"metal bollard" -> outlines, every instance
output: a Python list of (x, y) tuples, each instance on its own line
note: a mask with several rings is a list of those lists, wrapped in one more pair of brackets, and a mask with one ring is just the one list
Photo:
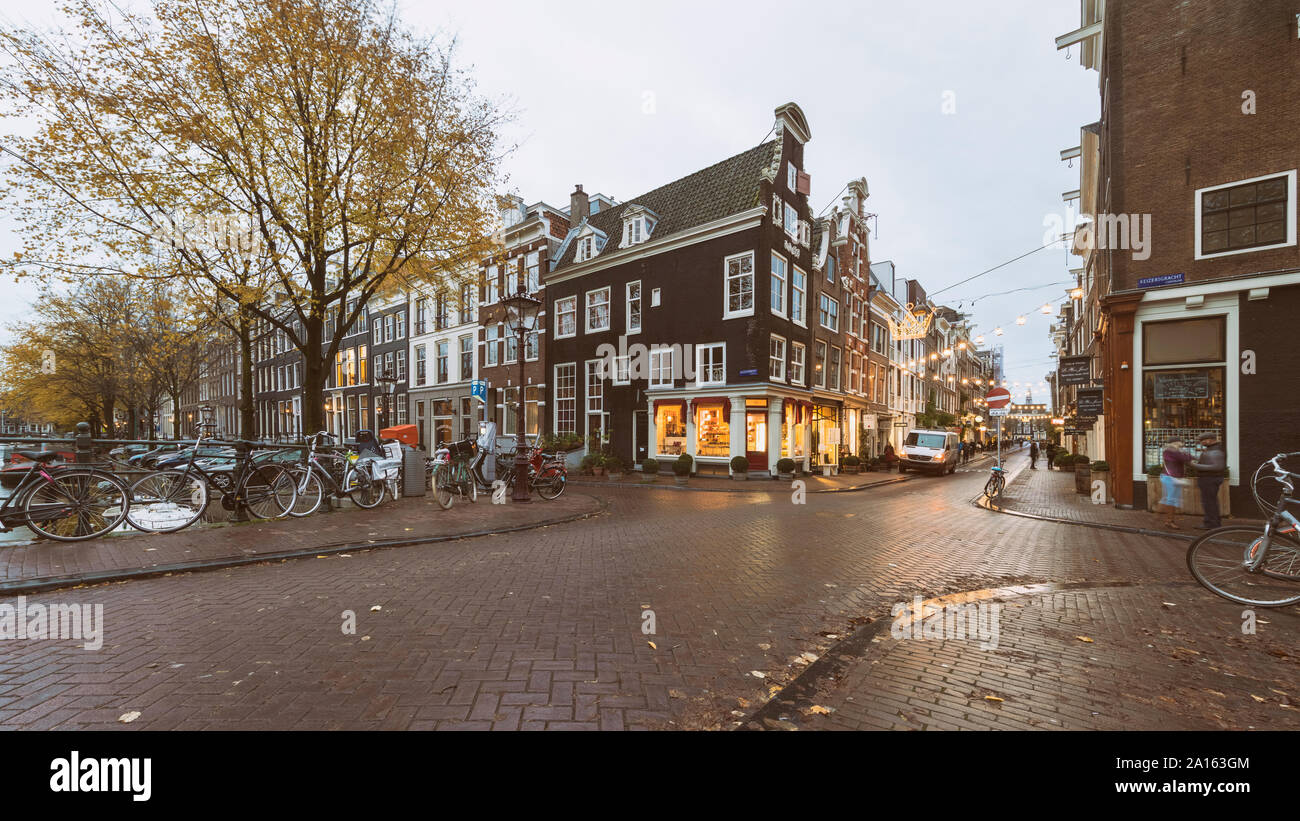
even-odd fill
[(89, 423), (83, 421), (76, 424), (76, 431), (74, 448), (76, 463), (89, 463), (94, 461), (94, 454), (93, 439)]

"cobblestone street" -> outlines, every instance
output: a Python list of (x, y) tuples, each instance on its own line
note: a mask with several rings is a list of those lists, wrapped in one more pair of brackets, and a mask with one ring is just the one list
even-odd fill
[[(920, 476), (856, 492), (807, 494), (804, 505), (778, 493), (684, 493), (665, 488), (580, 488), (604, 498), (608, 508), (594, 517), (521, 532), (87, 586), (28, 596), (29, 602), (103, 604), (104, 648), (88, 652), (76, 641), (6, 641), (0, 648), (0, 724), (8, 728), (259, 729), (601, 729), (788, 727), (1296, 727), (1297, 613), (1261, 610), (1257, 636), (1242, 635), (1240, 609), (1193, 585), (1183, 563), (1183, 542), (1002, 515), (970, 504), (983, 486), (984, 472), (973, 469), (942, 478)], [(892, 604), (960, 592), (1037, 584), (1003, 598), (1000, 645), (985, 652), (974, 642), (888, 640)], [(366, 532), (386, 540), (404, 535), (380, 517)], [(816, 698), (764, 704), (784, 688)], [(501, 508), (479, 504), (473, 512), (488, 524)], [(342, 631), (347, 610), (355, 612), (356, 634)], [(805, 715), (811, 703), (829, 712)]]

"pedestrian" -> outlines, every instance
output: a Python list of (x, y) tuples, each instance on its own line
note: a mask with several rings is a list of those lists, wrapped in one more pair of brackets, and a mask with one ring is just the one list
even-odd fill
[(1181, 494), (1185, 473), (1185, 465), (1192, 461), (1192, 457), (1182, 449), (1183, 443), (1181, 439), (1174, 438), (1168, 442), (1162, 453), (1163, 469), (1161, 476), (1161, 497), (1156, 513), (1164, 513), (1166, 517), (1165, 526), (1171, 529), (1180, 529), (1173, 518), (1181, 506)]
[(1197, 459), (1192, 463), (1197, 473), (1197, 482), (1204, 514), (1203, 522), (1197, 529), (1213, 529), (1221, 526), (1219, 501), (1219, 490), (1226, 472), (1226, 452), (1216, 433), (1210, 432), (1201, 435), (1198, 440), (1203, 449)]
[(884, 451), (884, 460), (886, 467), (886, 472), (892, 471), (899, 460), (892, 445), (893, 444), (886, 444)]
[(1037, 441), (1033, 441), (1030, 443), (1029, 456), (1031, 464), (1030, 465), (1031, 469), (1036, 470), (1036, 463), (1040, 454)]

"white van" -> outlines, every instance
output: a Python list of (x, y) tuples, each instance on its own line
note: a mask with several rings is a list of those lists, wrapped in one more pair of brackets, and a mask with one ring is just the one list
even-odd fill
[(909, 432), (904, 443), (899, 463), (899, 472), (903, 474), (908, 468), (919, 471), (930, 471), (938, 475), (955, 472), (958, 462), (958, 434), (949, 431), (916, 429)]

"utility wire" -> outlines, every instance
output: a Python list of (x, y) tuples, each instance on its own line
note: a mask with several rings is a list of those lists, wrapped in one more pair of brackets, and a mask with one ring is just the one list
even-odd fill
[(1060, 244), (1063, 240), (1055, 239), (1048, 243), (990, 268), (937, 291), (931, 293), (927, 296), (932, 297), (997, 270), (1019, 260), (1027, 257), (1040, 251)]

